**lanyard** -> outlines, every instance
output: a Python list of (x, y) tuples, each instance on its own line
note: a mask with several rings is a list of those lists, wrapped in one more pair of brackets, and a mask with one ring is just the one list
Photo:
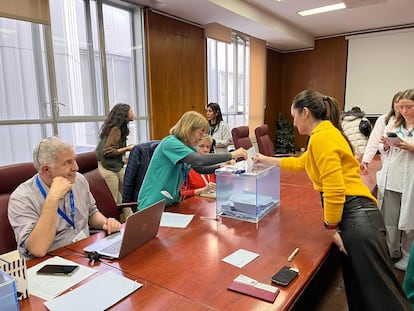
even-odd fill
[[(210, 175), (208, 174), (209, 175), (200, 174), (200, 175), (205, 183), (205, 184), (207, 187), (210, 181)], [(207, 180), (206, 178), (207, 175)]]
[[(71, 190), (70, 193), (70, 201), (71, 215), (71, 219), (67, 216), (65, 212), (59, 207), (58, 208), (58, 214), (75, 229), (74, 219), (75, 213), (75, 208), (73, 192)], [(36, 178), (36, 183), (40, 191), (46, 200), (46, 197), (47, 195), (45, 190), (41, 183), (38, 175)]]
[(411, 131), (407, 129), (407, 136), (403, 130), (403, 126), (401, 124), (400, 126), (396, 132), (396, 133), (401, 135), (402, 138), (405, 138), (406, 136), (408, 137), (412, 137), (413, 135), (412, 131)]
[(183, 177), (183, 182), (185, 187), (187, 187), (188, 183), (188, 177), (189, 169), (187, 168), (185, 163), (181, 163), (181, 169)]

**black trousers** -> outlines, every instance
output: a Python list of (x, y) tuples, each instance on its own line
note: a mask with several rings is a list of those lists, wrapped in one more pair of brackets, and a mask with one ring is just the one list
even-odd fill
[(344, 205), (344, 209), (341, 223), (339, 225), (339, 230), (345, 246), (348, 256), (341, 252), (341, 261), (346, 293), (349, 310), (373, 310), (378, 311), (382, 310), (387, 311), (396, 310), (412, 310), (400, 283), (394, 273), (386, 241), (386, 232), (383, 217), (376, 205), (369, 199), (365, 197), (348, 197)]

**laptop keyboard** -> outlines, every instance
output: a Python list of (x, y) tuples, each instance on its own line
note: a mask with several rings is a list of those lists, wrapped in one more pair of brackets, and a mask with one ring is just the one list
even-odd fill
[(122, 241), (122, 239), (120, 239), (102, 249), (101, 252), (106, 252), (104, 253), (112, 254), (114, 256), (118, 256), (120, 249)]

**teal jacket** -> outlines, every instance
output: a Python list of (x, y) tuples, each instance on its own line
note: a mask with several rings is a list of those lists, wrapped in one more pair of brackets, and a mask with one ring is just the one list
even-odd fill
[(409, 301), (414, 311), (414, 244), (413, 242), (411, 249), (409, 262), (406, 270), (404, 279), (403, 283), (403, 287)]

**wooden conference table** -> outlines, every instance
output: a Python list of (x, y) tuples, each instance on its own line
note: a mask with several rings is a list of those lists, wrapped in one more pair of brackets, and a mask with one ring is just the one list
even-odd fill
[[(319, 194), (314, 190), (306, 174), (281, 172), (281, 204), (257, 224), (223, 217), (215, 220), (215, 200), (195, 197), (186, 200), (174, 206), (166, 208), (166, 211), (195, 215), (192, 221), (186, 229), (160, 227), (157, 237), (120, 260), (103, 260), (94, 266), (98, 271), (97, 275), (110, 270), (142, 283), (143, 287), (113, 306), (112, 310), (169, 310), (173, 309), (184, 310), (287, 310), (291, 308), (312, 279), (328, 255), (332, 243), (330, 238), (323, 227), (322, 212)], [(279, 287), (281, 291), (273, 304), (262, 300), (227, 290), (227, 287), (240, 273), (264, 283), (271, 284), (270, 277), (284, 265), (290, 265), (300, 270), (300, 276), (287, 287)], [(82, 250), (85, 246), (102, 237), (104, 233), (98, 233), (88, 238), (53, 252), (53, 254), (86, 265), (90, 264)], [(238, 249), (244, 249), (260, 254), (257, 258), (242, 268), (237, 268), (221, 260)], [(42, 299), (32, 296), (20, 303), (20, 310), (45, 310)], [(287, 258), (297, 246), (300, 250), (293, 262), (288, 262)], [(43, 259), (37, 259), (27, 262), (30, 267)]]

